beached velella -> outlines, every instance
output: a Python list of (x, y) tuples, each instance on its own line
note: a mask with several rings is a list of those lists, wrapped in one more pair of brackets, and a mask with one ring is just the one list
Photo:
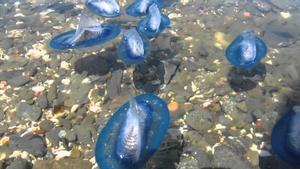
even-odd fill
[(135, 0), (133, 3), (126, 8), (126, 13), (131, 16), (136, 16), (134, 17), (142, 16), (146, 15), (148, 11), (148, 9), (152, 3), (156, 3), (159, 7), (162, 7), (163, 3), (159, 1), (161, 0)]
[(146, 18), (145, 18), (139, 22), (138, 27), (139, 32), (149, 37), (152, 37), (157, 35), (170, 25), (170, 21), (168, 17), (160, 12), (160, 10), (155, 2), (149, 8), (149, 10)]
[(226, 50), (226, 56), (229, 62), (235, 66), (238, 67), (244, 68), (248, 68), (253, 67), (259, 63), (261, 59), (265, 57), (267, 53), (267, 47), (265, 43), (260, 38), (255, 35), (254, 31), (250, 30), (245, 30), (247, 31), (244, 31), (237, 37), (234, 40), (228, 47)]
[(101, 169), (137, 169), (143, 166), (160, 146), (166, 134), (169, 123), (169, 112), (166, 103), (158, 97), (152, 94), (142, 94), (130, 99), (131, 100), (120, 107), (109, 120), (102, 130), (97, 140), (95, 152), (96, 160)]
[(284, 115), (275, 125), (272, 131), (271, 142), (273, 151), (284, 161), (292, 165), (300, 166), (300, 106), (294, 106), (292, 111), (289, 112)]
[(102, 25), (95, 20), (84, 15), (81, 15), (79, 23), (76, 29), (71, 30), (60, 34), (53, 38), (50, 42), (50, 47), (57, 49), (79, 48), (82, 48), (89, 47), (102, 44), (111, 40), (118, 36), (120, 32), (120, 26), (116, 25)]
[(135, 28), (131, 28), (133, 29), (126, 30), (124, 34), (124, 36), (119, 46), (118, 51), (118, 55), (121, 60), (128, 64), (137, 64), (143, 61), (150, 53), (150, 44), (147, 38), (146, 38), (142, 36), (137, 32)]
[(89, 10), (90, 10), (94, 13), (100, 16), (112, 18), (112, 17), (116, 17), (120, 15), (120, 7), (116, 0), (86, 0), (85, 3), (85, 4)]

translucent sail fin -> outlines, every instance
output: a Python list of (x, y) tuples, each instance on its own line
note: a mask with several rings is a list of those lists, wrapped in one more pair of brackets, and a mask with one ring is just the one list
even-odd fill
[(84, 27), (88, 27), (101, 26), (101, 25), (96, 19), (89, 17), (85, 15), (80, 15), (80, 17), (79, 22), (77, 26), (80, 28)]
[(146, 13), (148, 8), (151, 3), (153, 3), (153, 0), (139, 0), (138, 4), (137, 5), (137, 11), (141, 13)]
[(80, 18), (75, 34), (69, 38), (64, 41), (64, 43), (72, 45), (74, 45), (78, 42), (82, 41), (83, 40), (87, 40), (98, 36), (102, 33), (103, 29), (100, 23), (96, 20), (92, 18), (88, 17), (84, 15), (81, 15)]
[(129, 102), (129, 108), (127, 112), (125, 120), (122, 126), (121, 131), (119, 135), (119, 141), (117, 142), (116, 151), (117, 156), (122, 160), (123, 160), (129, 163), (133, 163), (137, 162), (140, 158), (143, 142), (146, 141), (142, 139), (144, 139), (145, 124), (147, 113), (137, 102), (134, 98), (131, 98)]
[(241, 58), (243, 63), (244, 62), (254, 61), (256, 57), (256, 44), (254, 31), (250, 30), (247, 30), (242, 33), (243, 40), (241, 44), (241, 52), (243, 56), (243, 57)]
[(114, 0), (87, 0), (87, 3), (90, 3), (96, 7), (101, 11), (109, 14), (119, 13), (120, 11), (120, 7), (118, 3)]
[(149, 17), (148, 24), (149, 28), (153, 31), (158, 31), (161, 23), (162, 17), (161, 13), (158, 7), (154, 2), (149, 8)]
[(137, 29), (131, 29), (125, 32), (125, 39), (127, 42), (127, 46), (133, 55), (138, 56), (143, 56), (145, 53), (144, 48), (143, 41), (141, 37), (137, 31), (135, 30)]

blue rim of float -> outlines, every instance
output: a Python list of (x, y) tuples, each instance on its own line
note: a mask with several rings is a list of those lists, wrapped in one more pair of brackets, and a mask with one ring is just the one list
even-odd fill
[(117, 50), (117, 54), (119, 58), (120, 59), (127, 64), (137, 64), (142, 62), (150, 55), (151, 45), (149, 41), (145, 36), (141, 35), (140, 35), (142, 39), (145, 52), (144, 57), (137, 57), (137, 58), (130, 56), (129, 55), (126, 51), (126, 44), (123, 38)]
[(121, 15), (121, 12), (112, 14), (109, 14), (101, 11), (96, 7), (90, 3), (86, 2), (85, 1), (85, 6), (91, 11), (97, 15), (100, 16), (108, 18), (112, 18), (117, 17)]
[[(147, 144), (147, 149), (142, 151), (142, 160), (139, 160), (134, 166), (136, 169), (143, 166), (148, 161), (155, 151), (159, 148), (163, 141), (169, 126), (169, 122), (170, 118), (169, 115), (169, 111), (166, 104), (163, 100), (156, 96), (149, 93), (139, 95), (134, 98), (139, 102), (145, 102), (149, 104), (155, 112), (155, 107), (159, 107), (160, 112), (156, 112), (160, 115), (160, 121), (156, 120), (157, 121), (152, 121), (152, 126), (155, 122), (159, 124), (158, 129), (153, 135), (157, 139), (151, 140), (148, 137)], [(129, 107), (129, 102), (126, 102), (117, 110), (102, 129), (100, 133), (96, 144), (95, 155), (97, 163), (101, 169), (112, 169), (111, 163), (107, 163), (108, 158), (114, 158), (113, 160), (117, 161), (118, 169), (131, 169), (132, 166), (127, 166), (118, 161), (116, 157), (112, 157), (115, 155), (113, 148), (111, 151), (112, 154), (110, 155), (105, 154), (107, 144), (111, 145), (115, 145), (115, 143), (109, 141), (110, 137), (118, 137), (116, 136), (111, 136), (113, 132), (116, 124), (118, 125), (116, 130), (120, 132), (120, 128), (122, 125), (122, 121), (117, 124), (115, 122), (125, 118), (124, 117)]]
[(90, 47), (97, 45), (99, 45), (107, 42), (115, 38), (120, 34), (121, 30), (119, 25), (103, 25), (103, 33), (98, 36), (97, 37), (82, 41), (78, 42), (74, 45), (64, 44), (60, 43), (62, 42), (68, 38), (74, 35), (76, 31), (75, 29), (65, 32), (62, 33), (56, 36), (51, 40), (49, 44), (51, 48), (56, 49), (74, 49)]
[(239, 57), (238, 50), (240, 45), (238, 45), (242, 42), (243, 38), (242, 35), (240, 35), (227, 47), (226, 52), (226, 57), (231, 64), (237, 67), (244, 68), (250, 68), (255, 66), (259, 64), (261, 59), (265, 57), (267, 53), (268, 49), (264, 41), (255, 35), (256, 51), (256, 57), (254, 61), (248, 62), (245, 64), (240, 64), (239, 59), (236, 57)]
[[(136, 11), (135, 8), (136, 10), (136, 6), (138, 3), (138, 1), (136, 0), (134, 2), (127, 7), (125, 11), (126, 11), (126, 14), (131, 16), (138, 17), (147, 15), (148, 11), (148, 8), (147, 11), (145, 13), (141, 13)], [(154, 0), (148, 7), (149, 9), (149, 7), (152, 3), (156, 3), (159, 9), (160, 8), (164, 7), (164, 4), (158, 0)]]
[(295, 155), (288, 150), (285, 145), (287, 144), (286, 141), (286, 137), (288, 129), (289, 123), (294, 113), (293, 111), (286, 113), (275, 125), (272, 131), (271, 140), (272, 150), (284, 161), (292, 165), (300, 166), (300, 156)]
[(148, 37), (153, 37), (157, 35), (163, 31), (164, 29), (168, 28), (170, 24), (170, 20), (166, 15), (162, 14), (161, 23), (158, 31), (156, 32), (150, 31), (152, 30), (147, 30), (147, 18), (146, 18), (142, 20), (138, 23), (138, 27), (137, 28), (140, 33)]

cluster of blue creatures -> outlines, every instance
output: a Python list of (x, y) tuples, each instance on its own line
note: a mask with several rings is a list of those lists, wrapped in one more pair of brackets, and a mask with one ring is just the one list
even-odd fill
[[(142, 62), (150, 53), (150, 43), (148, 38), (154, 37), (170, 26), (170, 20), (166, 15), (162, 14), (160, 10), (163, 6), (163, 3), (158, 0), (137, 0), (126, 8), (127, 15), (137, 17), (146, 16), (138, 23), (137, 28), (132, 28), (128, 30), (124, 30), (124, 35), (118, 49), (118, 57), (127, 64), (136, 64)], [(96, 20), (83, 15), (81, 15), (80, 20), (77, 26), (77, 29), (72, 30), (62, 33), (55, 37), (50, 42), (50, 46), (55, 49), (59, 49), (84, 48), (102, 44), (112, 40), (118, 36), (121, 31), (121, 26), (112, 24), (102, 25)], [(99, 16), (110, 18), (121, 16), (121, 10), (119, 4), (114, 0), (86, 0), (85, 4), (88, 9)]]
[[(169, 112), (166, 103), (157, 96), (147, 93), (132, 98), (126, 103), (118, 109), (110, 119), (102, 130), (96, 143), (95, 152), (96, 161), (101, 169), (137, 169), (143, 166), (160, 146), (166, 134), (169, 124)], [(136, 64), (142, 62), (150, 53), (150, 43), (148, 38), (155, 37), (170, 25), (170, 21), (168, 17), (160, 12), (160, 8), (164, 5), (158, 0), (137, 0), (126, 8), (126, 14), (136, 17), (145, 16), (138, 24), (137, 28), (133, 28), (124, 31), (124, 35), (118, 47), (118, 57), (127, 64)], [(121, 32), (121, 26), (111, 24), (105, 26), (96, 21), (98, 20), (82, 15), (76, 29), (62, 33), (55, 37), (50, 42), (50, 46), (55, 49), (73, 49), (84, 48), (102, 44), (116, 38)], [(121, 16), (121, 11), (119, 5), (115, 0), (86, 0), (85, 4), (88, 9), (99, 16), (111, 18)]]
[[(101, 169), (137, 169), (142, 167), (159, 147), (165, 137), (169, 124), (169, 112), (165, 102), (158, 97), (152, 94), (143, 94), (132, 98), (118, 109), (110, 119), (102, 130), (97, 141), (95, 150), (96, 156), (96, 160)], [(118, 55), (121, 60), (128, 64), (137, 64), (143, 61), (150, 53), (150, 43), (148, 39), (156, 36), (169, 26), (170, 22), (169, 18), (160, 11), (164, 4), (158, 0), (137, 0), (126, 8), (126, 14), (136, 17), (146, 16), (138, 23), (137, 28), (133, 28), (124, 31), (124, 35), (118, 47)], [(121, 32), (121, 26), (112, 24), (104, 25), (99, 23), (94, 19), (81, 15), (77, 29), (65, 32), (53, 38), (50, 43), (50, 46), (55, 49), (85, 48), (103, 44), (117, 37)], [(274, 127), (272, 134), (271, 141), (274, 152), (283, 160), (293, 165), (300, 165), (300, 107), (296, 106), (292, 110), (281, 118)], [(240, 69), (253, 69), (267, 55), (267, 47), (263, 40), (256, 36), (254, 31), (250, 30), (245, 30), (233, 40), (226, 50), (226, 58), (232, 65)], [(121, 16), (121, 10), (118, 3), (114, 0), (86, 0), (85, 4), (88, 9), (99, 16), (111, 18)]]

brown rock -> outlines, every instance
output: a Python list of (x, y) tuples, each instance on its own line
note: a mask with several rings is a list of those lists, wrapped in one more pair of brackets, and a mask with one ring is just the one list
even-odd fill
[(89, 161), (80, 159), (74, 159), (64, 158), (66, 159), (62, 159), (55, 161), (57, 160), (46, 160), (36, 161), (36, 162), (33, 167), (33, 169), (90, 169), (92, 168), (92, 164)]

